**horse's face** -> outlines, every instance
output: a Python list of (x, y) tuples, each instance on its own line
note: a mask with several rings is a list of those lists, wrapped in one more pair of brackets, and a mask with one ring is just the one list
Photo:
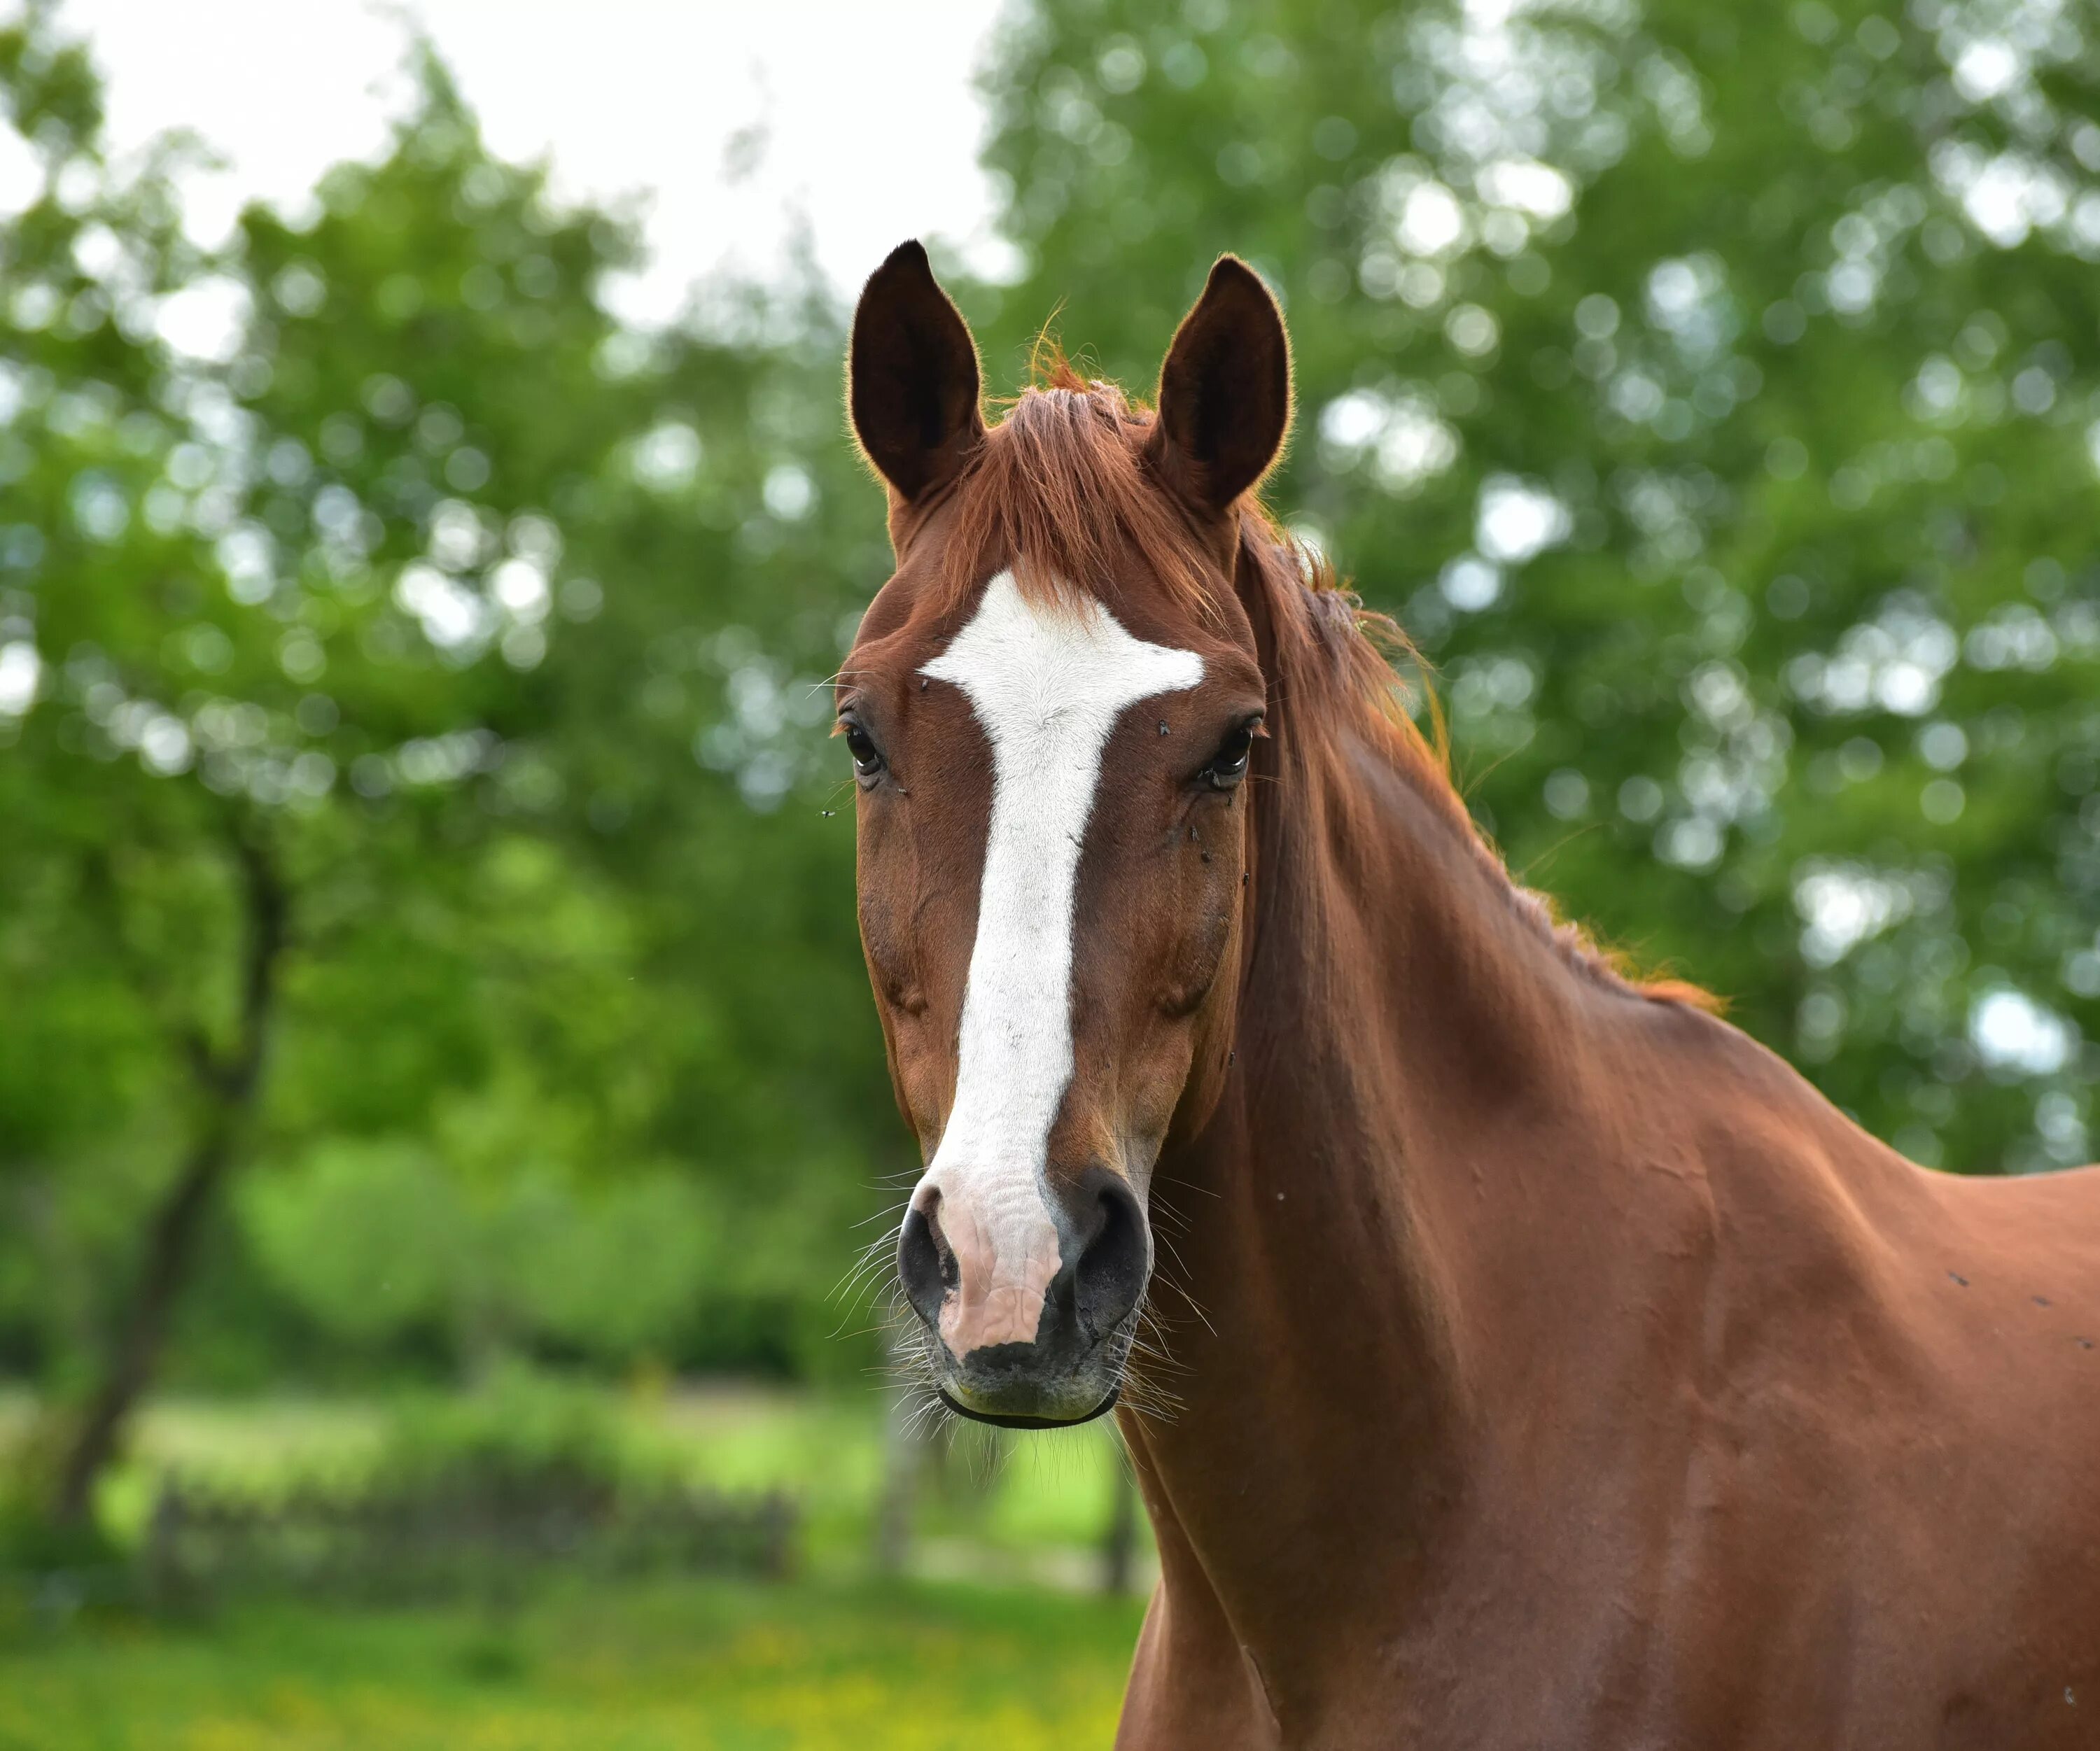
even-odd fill
[[(1224, 262), (1169, 355), (1157, 422), (1106, 420), (1083, 394), (1052, 391), (990, 434), (981, 425), (974, 347), (913, 245), (871, 280), (855, 323), (850, 401), (861, 441), (889, 483), (899, 567), (870, 607), (838, 686), (839, 723), (857, 778), (861, 930), (899, 1102), (928, 1162), (902, 1223), (898, 1264), (937, 1386), (954, 1409), (1024, 1427), (1083, 1420), (1113, 1404), (1153, 1264), (1146, 1191), (1162, 1142), (1208, 1118), (1229, 1056), (1250, 843), (1246, 776), (1267, 703), (1254, 632), (1231, 586), (1237, 498), (1272, 460), (1288, 414), (1287, 358), (1275, 307), (1246, 268)], [(1091, 448), (1107, 490), (1150, 495), (1118, 508), (1068, 489), (1058, 505), (999, 505), (986, 496), (1034, 492), (1039, 478), (1024, 455), (999, 451), (1039, 419), (1046, 439)], [(1058, 549), (1094, 575), (1047, 577), (1013, 550), (1011, 532), (1031, 518), (1077, 515), (1100, 524)], [(1160, 576), (1130, 524), (1176, 529), (1201, 576), (1200, 593)]]

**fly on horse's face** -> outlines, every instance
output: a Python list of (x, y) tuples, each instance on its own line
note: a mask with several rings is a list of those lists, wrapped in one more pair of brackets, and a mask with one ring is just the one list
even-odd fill
[(1247, 777), (1267, 702), (1254, 629), (1232, 585), (1240, 497), (1273, 460), (1289, 415), (1288, 351), (1275, 305), (1249, 269), (1224, 260), (1169, 351), (1155, 420), (1081, 384), (1030, 392), (997, 429), (983, 426), (975, 347), (915, 243), (898, 250), (868, 283), (854, 321), (849, 401), (858, 438), (888, 483), (897, 569), (867, 614), (837, 690), (839, 725), (858, 781), (858, 893), (862, 937), (899, 1103), (927, 1160), (902, 1226), (898, 1269), (938, 1387), (953, 1409), (1019, 1427), (1083, 1421), (1114, 1404), (1153, 1264), (1146, 1195), (1153, 1165), (1170, 1132), (1199, 1127), (1217, 1100), (1229, 1052), (1251, 847)]

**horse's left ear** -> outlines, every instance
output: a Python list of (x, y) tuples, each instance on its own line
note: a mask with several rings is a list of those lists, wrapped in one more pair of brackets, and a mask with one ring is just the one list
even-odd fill
[(869, 279), (855, 311), (848, 367), (849, 404), (856, 434), (867, 456), (905, 501), (916, 501), (954, 477), (985, 436), (979, 402), (981, 377), (974, 343), (964, 320), (936, 280), (924, 249), (915, 240), (898, 247)]
[(1291, 386), (1288, 339), (1276, 301), (1251, 267), (1227, 254), (1215, 262), (1202, 297), (1179, 327), (1162, 367), (1158, 390), (1157, 427), (1152, 446), (1154, 461), (1170, 486), (1198, 509), (1220, 514), (1266, 473), (1280, 452), (1290, 420)]

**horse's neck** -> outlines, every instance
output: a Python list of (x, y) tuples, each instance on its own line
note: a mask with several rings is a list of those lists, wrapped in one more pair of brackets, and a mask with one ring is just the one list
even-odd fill
[(1244, 1643), (1261, 1641), (1255, 1620), (1275, 1615), (1279, 1634), (1318, 1613), (1304, 1577), (1340, 1575), (1374, 1555), (1384, 1586), (1397, 1593), (1429, 1547), (1438, 1519), (1478, 1471), (1480, 1436), (1532, 1371), (1555, 1366), (1551, 1350), (1643, 1242), (1615, 1230), (1617, 1198), (1595, 1179), (1628, 1144), (1595, 1042), (1643, 1002), (1572, 966), (1471, 836), (1436, 777), (1367, 726), (1295, 734), (1285, 722), (1277, 783), (1259, 793), (1255, 916), (1237, 1034), (1241, 1076), (1204, 1134), (1160, 1162), (1162, 1363), (1150, 1370), (1168, 1410), (1132, 1424), (1157, 1514), (1186, 1537)]

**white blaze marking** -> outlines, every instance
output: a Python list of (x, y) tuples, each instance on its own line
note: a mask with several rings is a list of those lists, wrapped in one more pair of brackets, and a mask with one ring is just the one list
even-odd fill
[(942, 1334), (957, 1356), (986, 1343), (1034, 1341), (1043, 1296), (1060, 1262), (1045, 1177), (1049, 1136), (1073, 1070), (1070, 993), (1077, 872), (1106, 743), (1122, 711), (1149, 696), (1193, 688), (1203, 675), (1200, 656), (1137, 640), (1092, 599), (1038, 605), (1024, 599), (1009, 571), (991, 580), (970, 623), (921, 673), (960, 687), (992, 745), (994, 788), (977, 920), (960, 1021), (956, 1098), (941, 1142), (913, 1200), (922, 1209), (938, 1190), (942, 1228), (962, 1270), (959, 1291), (942, 1310)]

